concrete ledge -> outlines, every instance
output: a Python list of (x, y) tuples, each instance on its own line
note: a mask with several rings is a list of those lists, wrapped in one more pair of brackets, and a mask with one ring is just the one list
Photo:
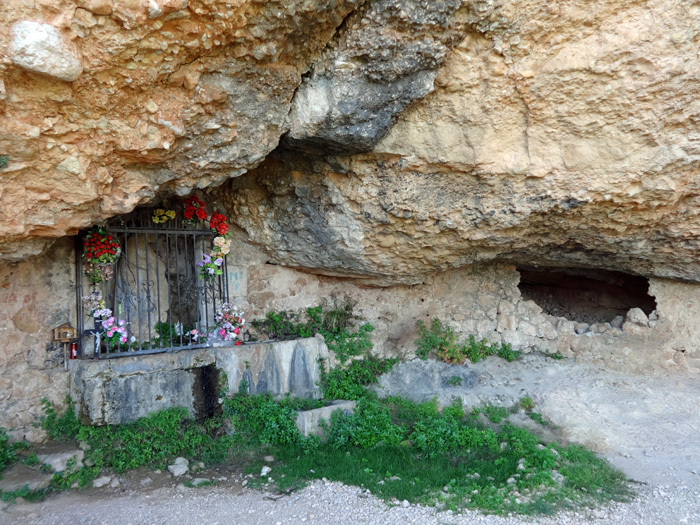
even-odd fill
[(310, 435), (323, 436), (323, 430), (320, 426), (320, 421), (323, 420), (330, 423), (331, 414), (337, 410), (342, 410), (348, 413), (353, 413), (356, 405), (356, 401), (350, 401), (338, 400), (329, 406), (311, 410), (298, 412), (297, 416), (296, 425), (298, 429), (305, 438)]
[(328, 358), (328, 350), (322, 338), (314, 338), (290, 341), (210, 348), (101, 360), (83, 360), (71, 361), (71, 395), (78, 407), (80, 419), (85, 423), (98, 425), (127, 423), (154, 412), (177, 406), (186, 407), (194, 417), (211, 416), (218, 410), (221, 372), (226, 374), (229, 390), (235, 394), (243, 384), (249, 393), (270, 393), (278, 397), (288, 393), (301, 398), (320, 398), (321, 394), (317, 384), (320, 379), (318, 360)]

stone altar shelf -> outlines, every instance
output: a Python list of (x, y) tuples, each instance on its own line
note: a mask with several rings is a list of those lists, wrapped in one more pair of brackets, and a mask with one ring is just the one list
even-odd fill
[(155, 412), (177, 406), (185, 406), (194, 417), (213, 416), (219, 409), (220, 379), (225, 372), (230, 392), (238, 392), (242, 381), (250, 393), (270, 393), (277, 397), (287, 393), (304, 398), (321, 398), (321, 393), (317, 385), (319, 378), (319, 359), (328, 359), (329, 352), (321, 336), (288, 341), (247, 344), (237, 346), (222, 344), (208, 348), (103, 360), (70, 360), (71, 384), (71, 395), (77, 406), (79, 417), (83, 423), (98, 425), (126, 423)]

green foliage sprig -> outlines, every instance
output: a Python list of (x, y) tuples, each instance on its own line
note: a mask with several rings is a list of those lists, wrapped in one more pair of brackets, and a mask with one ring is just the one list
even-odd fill
[(379, 376), (390, 371), (393, 366), (397, 363), (399, 359), (382, 359), (373, 357), (368, 354), (361, 360), (354, 360), (347, 365), (334, 368), (326, 372), (321, 366), (321, 380), (320, 385), (324, 398), (331, 399), (357, 400), (369, 396), (367, 387), (375, 382)]
[(405, 428), (394, 423), (388, 408), (375, 399), (364, 397), (358, 403), (352, 414), (337, 409), (331, 416), (331, 424), (327, 432), (327, 443), (334, 448), (339, 448), (351, 446), (366, 448), (374, 447), (378, 444), (396, 446), (404, 440)]
[(187, 409), (180, 407), (165, 410), (126, 425), (100, 427), (82, 426), (78, 434), (78, 439), (90, 445), (89, 455), (96, 467), (108, 467), (119, 473), (142, 466), (162, 468), (177, 457), (198, 458), (205, 462), (224, 459), (231, 444), (230, 436), (214, 437), (222, 422), (218, 419), (211, 420), (205, 424), (199, 424), (189, 416)]
[(4, 428), (0, 427), (0, 472), (10, 465), (14, 463), (17, 459), (15, 451), (16, 451), (16, 446), (12, 443)]
[(444, 324), (437, 318), (433, 318), (429, 329), (422, 320), (416, 323), (418, 331), (417, 356), (425, 360), (430, 353), (434, 353), (438, 359), (450, 364), (462, 364), (468, 360), (475, 363), (492, 355), (496, 355), (510, 362), (516, 359), (521, 355), (520, 351), (513, 350), (510, 344), (491, 344), (485, 339), (478, 341), (471, 334), (466, 343), (459, 343), (452, 328)]
[(269, 395), (262, 395), (252, 396), (240, 394), (224, 401), (224, 416), (230, 419), (236, 431), (262, 444), (287, 445), (301, 443), (302, 437), (296, 426), (296, 409), (277, 402)]
[(303, 314), (285, 310), (268, 312), (263, 319), (256, 319), (251, 322), (252, 327), (259, 333), (272, 340), (287, 340), (311, 337), (318, 333), (323, 336), (328, 347), (340, 362), (344, 363), (352, 357), (359, 356), (373, 348), (370, 335), (374, 328), (370, 323), (361, 323), (354, 313), (354, 304), (348, 298), (340, 302), (335, 300), (332, 305), (327, 303), (318, 306), (307, 308)]
[(65, 400), (66, 407), (60, 415), (56, 411), (52, 404), (45, 398), (41, 398), (42, 409), (44, 413), (40, 418), (40, 427), (45, 430), (49, 438), (56, 441), (68, 441), (76, 438), (81, 427), (81, 425), (76, 415), (75, 404), (69, 395)]

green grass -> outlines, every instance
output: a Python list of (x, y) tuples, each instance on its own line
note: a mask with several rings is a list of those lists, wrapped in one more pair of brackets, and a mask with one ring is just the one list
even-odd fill
[(17, 498), (22, 498), (27, 501), (34, 502), (43, 500), (45, 498), (49, 491), (48, 489), (36, 490), (30, 490), (26, 484), (24, 487), (15, 491), (10, 491), (0, 492), (0, 500), (7, 503), (15, 503)]
[[(435, 402), (415, 403), (397, 397), (382, 401), (363, 397), (354, 415), (334, 414), (328, 432), (328, 440), (304, 451), (294, 446), (272, 447), (276, 460), (274, 480), (279, 490), (285, 492), (302, 487), (310, 480), (324, 478), (363, 487), (390, 502), (395, 499), (453, 509), (474, 508), (490, 513), (553, 514), (560, 510), (580, 506), (594, 506), (614, 501), (627, 501), (633, 495), (623, 475), (590, 452), (578, 446), (565, 447), (540, 442), (538, 437), (526, 430), (503, 423), (499, 432), (481, 425), (473, 413), (466, 416), (458, 402), (440, 412)], [(506, 417), (513, 410), (501, 407), (485, 407), (481, 412)], [(249, 471), (260, 472), (261, 459)], [(258, 484), (266, 482), (268, 478), (259, 478)]]
[[(380, 445), (370, 448), (336, 448), (331, 445), (322, 445), (311, 454), (299, 454), (297, 449), (289, 447), (277, 449), (274, 454), (279, 464), (275, 468), (275, 479), (280, 492), (303, 487), (307, 481), (323, 478), (369, 489), (375, 495), (388, 501), (396, 500), (429, 505), (456, 510), (467, 508), (478, 509), (489, 513), (550, 514), (576, 506), (594, 506), (613, 501), (628, 501), (632, 495), (622, 475), (591, 453), (572, 446), (566, 449), (553, 446), (536, 451), (540, 454), (539, 460), (532, 450), (518, 448), (520, 436), (498, 436), (509, 444), (506, 451), (478, 448), (438, 453), (429, 457), (408, 445)], [(566, 482), (559, 484), (552, 480), (551, 469), (558, 461)], [(520, 455), (525, 453), (533, 463), (524, 471), (518, 471)], [(507, 482), (515, 476), (517, 480), (513, 485)], [(529, 448), (536, 440), (525, 444)], [(553, 450), (561, 459), (557, 460)]]

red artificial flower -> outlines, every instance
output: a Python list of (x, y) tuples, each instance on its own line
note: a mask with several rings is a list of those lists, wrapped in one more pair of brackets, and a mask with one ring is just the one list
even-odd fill
[(237, 345), (241, 345), (241, 341), (237, 341), (235, 344), (237, 347)]
[(196, 212), (197, 218), (201, 220), (206, 220), (207, 217), (206, 210), (202, 208), (198, 208)]
[(184, 201), (185, 206), (191, 206), (194, 208), (204, 207), (204, 203), (195, 196), (190, 197)]
[(192, 219), (194, 212), (195, 211), (193, 207), (187, 207), (185, 210), (184, 215), (186, 219)]
[(227, 225), (225, 223), (218, 226), (218, 232), (220, 235), (224, 235), (227, 233), (228, 229)]

